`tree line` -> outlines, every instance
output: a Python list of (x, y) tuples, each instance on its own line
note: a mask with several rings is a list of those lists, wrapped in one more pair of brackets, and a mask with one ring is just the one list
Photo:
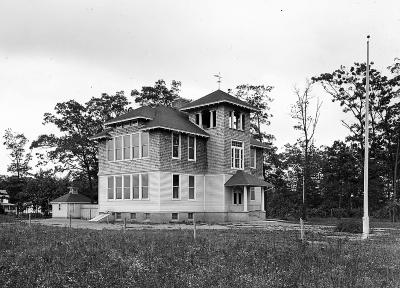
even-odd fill
[[(290, 112), (295, 124), (293, 128), (300, 135), (296, 143), (287, 143), (281, 151), (274, 145), (275, 136), (268, 133), (268, 126), (273, 116), (270, 112), (272, 85), (240, 85), (227, 92), (259, 108), (261, 112), (253, 113), (251, 119), (251, 132), (256, 139), (268, 144), (264, 159), (264, 178), (275, 186), (266, 193), (266, 206), (268, 217), (292, 218), (316, 216), (321, 217), (361, 217), (363, 201), (363, 171), (366, 63), (355, 63), (349, 67), (341, 66), (332, 72), (322, 73), (306, 81), (304, 88), (295, 88), (293, 92), (296, 97)], [(44, 125), (55, 125), (60, 133), (39, 135), (27, 148), (28, 140), (23, 134), (6, 130), (3, 139), (11, 160), (8, 169), (11, 175), (0, 177), (0, 189), (8, 190), (12, 201), (21, 209), (28, 203), (40, 208), (45, 212), (49, 210), (49, 201), (65, 193), (69, 185), (77, 186), (80, 192), (88, 196), (95, 202), (97, 197), (97, 146), (89, 137), (101, 131), (105, 121), (127, 112), (131, 106), (131, 100), (138, 105), (160, 105), (173, 106), (176, 100), (184, 100), (180, 95), (181, 82), (173, 80), (168, 86), (164, 80), (157, 80), (153, 86), (144, 86), (139, 90), (132, 90), (128, 98), (122, 90), (111, 95), (105, 93), (82, 104), (74, 100), (57, 103), (52, 113), (45, 113), (43, 120)], [(398, 175), (400, 136), (400, 60), (396, 58), (386, 71), (377, 71), (370, 62), (370, 130), (369, 195), (370, 211), (373, 216), (390, 218), (395, 221), (400, 213)], [(350, 121), (341, 123), (348, 129), (348, 135), (343, 139), (339, 139), (329, 146), (316, 147), (318, 120), (323, 117), (320, 113), (322, 102), (327, 100), (338, 103)], [(321, 86), (326, 93), (317, 97), (313, 93), (314, 86)], [(32, 173), (32, 151), (35, 151), (37, 162), (36, 173)]]

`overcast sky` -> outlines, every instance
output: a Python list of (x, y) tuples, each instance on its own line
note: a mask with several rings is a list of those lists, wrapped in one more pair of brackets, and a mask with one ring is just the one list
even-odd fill
[[(220, 72), (223, 77), (221, 89), (226, 90), (245, 83), (271, 85), (275, 87), (270, 95), (275, 99), (271, 105), (273, 117), (268, 131), (276, 136), (275, 144), (280, 148), (286, 143), (292, 143), (300, 136), (293, 128), (294, 123), (290, 116), (290, 105), (295, 102), (294, 85), (303, 86), (306, 78), (326, 72), (330, 72), (342, 65), (350, 66), (354, 61), (366, 61), (366, 35), (371, 34), (371, 60), (375, 62), (377, 68), (383, 70), (392, 63), (395, 57), (400, 57), (400, 1), (187, 1), (115, 1), (84, 1), (0, 0), (0, 132), (2, 136), (6, 127), (24, 133), (31, 141), (44, 132), (55, 131), (51, 127), (42, 125), (43, 113), (52, 112), (56, 103), (73, 99), (83, 103), (102, 92), (111, 93), (122, 90), (129, 96), (132, 89), (139, 89), (144, 85), (151, 85), (158, 79), (182, 81), (181, 96), (195, 100), (218, 88), (214, 74)], [(345, 117), (336, 103), (331, 103), (330, 98), (315, 87), (314, 95), (323, 101), (321, 117), (316, 134), (316, 145), (328, 145), (337, 139), (344, 139), (347, 132), (339, 121)], [(0, 145), (0, 174), (4, 174), (9, 161), (5, 147)]]

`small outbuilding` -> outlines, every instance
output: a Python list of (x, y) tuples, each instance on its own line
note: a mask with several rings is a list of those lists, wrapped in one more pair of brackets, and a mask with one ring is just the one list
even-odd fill
[(89, 219), (97, 215), (97, 205), (91, 204), (91, 200), (87, 197), (83, 195), (78, 193), (76, 187), (69, 187), (69, 193), (66, 194), (50, 202), (52, 205), (52, 218), (82, 218)]

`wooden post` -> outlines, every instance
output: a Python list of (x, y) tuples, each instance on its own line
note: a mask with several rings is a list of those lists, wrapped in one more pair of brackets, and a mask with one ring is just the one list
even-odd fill
[(89, 210), (89, 219), (91, 219), (91, 207)]
[(29, 213), (29, 227), (31, 227), (31, 213)]
[(303, 243), (304, 239), (304, 222), (302, 218), (300, 218), (300, 226), (301, 240)]
[(196, 223), (195, 218), (195, 214), (193, 211), (193, 235), (195, 241), (196, 239)]
[(126, 230), (126, 218), (124, 218), (124, 233)]
[(107, 216), (107, 224), (109, 224), (109, 213)]
[(69, 220), (69, 228), (73, 227), (72, 226), (72, 217), (70, 213)]

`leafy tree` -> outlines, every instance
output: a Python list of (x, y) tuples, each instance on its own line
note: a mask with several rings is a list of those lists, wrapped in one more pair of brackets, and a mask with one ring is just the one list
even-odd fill
[(18, 180), (19, 179), (24, 176), (26, 176), (31, 168), (29, 165), (29, 163), (32, 158), (31, 153), (26, 153), (25, 148), (26, 144), (28, 143), (28, 139), (21, 133), (14, 133), (10, 128), (5, 131), (4, 137), (3, 135), (4, 140), (3, 144), (5, 145), (7, 150), (10, 150), (10, 155), (11, 163), (8, 167), (7, 170), (17, 176)]
[(37, 140), (32, 142), (31, 148), (46, 148), (46, 157), (42, 158), (52, 161), (55, 165), (56, 172), (62, 172), (67, 171), (73, 176), (83, 174), (89, 186), (89, 193), (92, 201), (94, 201), (95, 195), (95, 186), (97, 179), (98, 164), (97, 163), (97, 144), (88, 139), (103, 129), (102, 125), (103, 121), (119, 115), (125, 112), (128, 102), (123, 92), (119, 92), (111, 96), (103, 93), (100, 98), (93, 98), (85, 104), (81, 104), (74, 100), (58, 103), (55, 107), (55, 114), (45, 113), (44, 118), (44, 124), (53, 124), (61, 131), (60, 135), (48, 134), (40, 135)]
[(252, 113), (250, 127), (252, 135), (258, 140), (262, 142), (265, 140), (270, 143), (274, 139), (273, 135), (265, 133), (262, 129), (261, 125), (270, 125), (270, 119), (273, 115), (269, 112), (271, 107), (269, 106), (273, 99), (271, 98), (270, 93), (273, 88), (272, 86), (260, 85), (254, 85), (244, 84), (236, 87), (234, 91), (229, 89), (228, 92), (233, 93), (237, 97), (243, 100), (249, 104), (258, 108), (260, 111)]
[(306, 211), (307, 204), (306, 195), (306, 191), (308, 192), (309, 185), (310, 181), (309, 177), (310, 159), (309, 160), (310, 149), (313, 144), (314, 136), (316, 127), (319, 119), (320, 113), (320, 108), (322, 104), (317, 100), (315, 111), (313, 112), (310, 107), (313, 96), (311, 96), (311, 82), (307, 81), (305, 87), (303, 91), (295, 87), (295, 93), (297, 97), (297, 101), (292, 107), (292, 118), (296, 120), (297, 122), (294, 128), (301, 131), (301, 144), (304, 156), (304, 159), (302, 167), (304, 180), (303, 189), (302, 194), (303, 194), (302, 217), (305, 220), (307, 216)]
[(173, 80), (171, 83), (170, 88), (167, 87), (164, 80), (160, 79), (161, 80), (156, 81), (154, 87), (150, 86), (143, 86), (140, 92), (135, 89), (131, 91), (131, 96), (134, 97), (134, 101), (142, 106), (149, 106), (153, 107), (158, 105), (162, 105), (171, 107), (173, 106), (173, 102), (179, 98), (179, 94), (181, 85), (181, 82)]

